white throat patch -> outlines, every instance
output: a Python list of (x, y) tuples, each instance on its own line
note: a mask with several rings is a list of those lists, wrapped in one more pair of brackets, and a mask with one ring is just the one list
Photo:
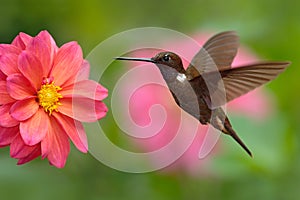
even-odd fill
[(175, 78), (182, 83), (186, 80), (186, 75), (181, 73), (178, 73), (177, 77)]

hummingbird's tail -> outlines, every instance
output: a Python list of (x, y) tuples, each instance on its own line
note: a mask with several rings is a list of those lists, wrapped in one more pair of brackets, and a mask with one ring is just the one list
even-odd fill
[(224, 125), (224, 129), (223, 127), (222, 132), (231, 136), (245, 151), (252, 157), (252, 153), (251, 152), (244, 143), (239, 137), (233, 129), (227, 117), (226, 117)]
[(210, 124), (217, 129), (228, 135), (230, 135), (252, 158), (252, 154), (251, 152), (239, 137), (233, 129), (228, 118), (222, 108), (215, 108), (217, 109), (213, 110), (213, 114), (211, 117), (211, 119)]

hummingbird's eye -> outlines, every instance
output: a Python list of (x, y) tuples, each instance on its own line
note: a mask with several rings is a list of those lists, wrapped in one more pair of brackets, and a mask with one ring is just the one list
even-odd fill
[(167, 54), (165, 54), (162, 59), (164, 59), (162, 60), (168, 62), (170, 60), (170, 56)]

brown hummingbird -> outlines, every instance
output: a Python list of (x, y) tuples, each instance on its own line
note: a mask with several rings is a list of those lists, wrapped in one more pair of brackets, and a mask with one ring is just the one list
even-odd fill
[(120, 60), (141, 61), (154, 63), (159, 69), (174, 99), (178, 106), (197, 119), (202, 124), (210, 124), (215, 128), (231, 136), (252, 158), (252, 153), (238, 136), (232, 127), (229, 120), (221, 106), (230, 101), (274, 79), (282, 72), (286, 69), (290, 62), (286, 61), (272, 62), (262, 62), (234, 68), (231, 67), (232, 62), (237, 53), (239, 42), (239, 38), (235, 31), (222, 32), (210, 38), (193, 58), (186, 70), (184, 69), (181, 58), (173, 52), (161, 52), (151, 58), (142, 58), (120, 57), (114, 58)]

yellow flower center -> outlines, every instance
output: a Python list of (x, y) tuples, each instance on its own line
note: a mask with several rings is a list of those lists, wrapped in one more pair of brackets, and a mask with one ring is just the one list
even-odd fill
[(49, 115), (51, 115), (53, 111), (53, 110), (57, 112), (58, 112), (58, 106), (63, 104), (59, 103), (59, 99), (63, 97), (58, 91), (62, 89), (61, 87), (57, 86), (54, 85), (54, 82), (50, 83), (47, 81), (46, 83), (42, 85), (40, 90), (39, 90), (37, 94), (39, 105), (43, 107), (45, 111), (45, 112), (49, 112)]

